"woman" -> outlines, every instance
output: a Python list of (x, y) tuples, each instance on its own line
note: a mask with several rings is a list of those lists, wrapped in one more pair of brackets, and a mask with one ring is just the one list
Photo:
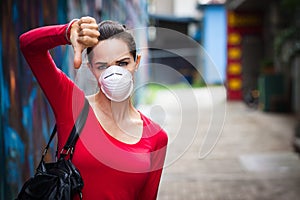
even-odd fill
[[(90, 106), (87, 120), (76, 146), (73, 157), (73, 162), (80, 172), (84, 180), (83, 199), (156, 199), (166, 151), (167, 141), (167, 135), (161, 128), (133, 107), (130, 98), (132, 92), (133, 76), (139, 65), (141, 56), (136, 54), (134, 38), (128, 33), (122, 25), (111, 21), (104, 21), (97, 26), (95, 19), (90, 17), (82, 17), (81, 19), (72, 21), (68, 24), (42, 27), (27, 32), (20, 37), (20, 46), (23, 54), (46, 96), (54, 112), (58, 130), (58, 146), (60, 150), (64, 145), (76, 119), (83, 107), (84, 99), (88, 99)], [(79, 69), (81, 62), (81, 52), (87, 48), (89, 65), (91, 71), (97, 80), (100, 88), (99, 92), (86, 98), (84, 92), (77, 87), (64, 73), (57, 68), (48, 51), (57, 46), (71, 44), (74, 50), (74, 67)]]

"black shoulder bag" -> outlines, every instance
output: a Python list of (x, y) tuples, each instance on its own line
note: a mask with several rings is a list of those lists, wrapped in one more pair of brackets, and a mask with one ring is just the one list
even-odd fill
[(41, 160), (36, 170), (35, 175), (25, 182), (16, 200), (35, 200), (39, 199), (46, 200), (66, 200), (73, 199), (74, 195), (79, 195), (82, 200), (82, 194), (81, 192), (84, 184), (81, 176), (77, 168), (73, 165), (72, 161), (73, 152), (75, 145), (84, 126), (88, 113), (89, 104), (86, 98), (85, 100), (84, 107), (75, 123), (67, 141), (65, 145), (60, 153), (59, 159), (55, 162), (45, 163), (44, 158), (47, 153), (50, 144), (56, 134), (56, 125), (54, 128), (51, 135), (47, 145), (44, 150)]

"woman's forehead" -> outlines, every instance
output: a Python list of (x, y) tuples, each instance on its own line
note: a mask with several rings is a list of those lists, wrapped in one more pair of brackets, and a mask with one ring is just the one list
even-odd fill
[(123, 41), (119, 39), (108, 39), (101, 41), (94, 47), (92, 51), (93, 55), (92, 62), (103, 62), (108, 63), (119, 59), (123, 57), (130, 56), (131, 56), (129, 49), (126, 43)]

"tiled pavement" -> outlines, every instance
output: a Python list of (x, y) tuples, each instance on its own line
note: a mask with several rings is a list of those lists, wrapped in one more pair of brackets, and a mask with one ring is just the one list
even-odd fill
[[(159, 93), (153, 105), (141, 109), (166, 129), (169, 135), (169, 146), (166, 164), (162, 178), (158, 196), (158, 200), (224, 200), (300, 200), (300, 159), (292, 150), (291, 143), (295, 121), (293, 116), (287, 114), (269, 113), (251, 109), (241, 102), (226, 102), (223, 96), (224, 92), (222, 88), (213, 88), (208, 90), (204, 89), (196, 89), (193, 93), (183, 90)], [(204, 159), (200, 157), (200, 148), (205, 138), (205, 133), (217, 126), (222, 131), (215, 147)], [(223, 126), (222, 120), (214, 124), (213, 120), (219, 120), (213, 117), (216, 113), (211, 110), (218, 108), (218, 104), (222, 105), (219, 115), (226, 118)], [(211, 90), (215, 94), (214, 99), (218, 98), (212, 107), (210, 95)], [(227, 111), (221, 110), (224, 105)], [(197, 103), (193, 102), (195, 98)]]

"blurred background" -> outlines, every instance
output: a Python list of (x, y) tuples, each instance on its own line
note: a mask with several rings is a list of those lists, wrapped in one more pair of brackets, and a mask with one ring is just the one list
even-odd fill
[[(156, 102), (155, 98), (164, 87), (178, 91), (192, 90), (197, 93), (207, 88), (226, 88), (225, 103), (229, 110), (243, 109), (235, 114), (242, 119), (246, 115), (254, 112), (260, 116), (267, 116), (268, 120), (263, 129), (275, 125), (282, 127), (284, 122), (290, 132), (288, 138), (289, 142), (285, 151), (300, 152), (300, 1), (296, 0), (163, 0), (16, 0), (2, 0), (0, 4), (1, 8), (0, 45), (0, 112), (1, 116), (0, 127), (0, 200), (13, 199), (26, 179), (34, 174), (43, 148), (54, 125), (54, 117), (50, 108), (19, 49), (18, 37), (23, 33), (39, 26), (68, 23), (72, 19), (88, 15), (95, 17), (97, 21), (108, 19), (120, 21), (130, 29), (149, 27), (135, 35), (138, 46), (142, 46), (144, 64), (138, 73), (137, 83), (143, 86), (134, 95), (135, 105), (143, 109)], [(72, 68), (72, 49), (68, 46), (61, 46), (50, 51), (58, 67), (75, 80), (77, 72)], [(176, 195), (176, 190), (184, 186), (178, 185), (170, 189), (163, 189), (159, 194), (159, 199), (206, 199), (246, 199), (241, 197), (212, 197), (192, 195), (192, 191), (185, 190), (184, 196)], [(169, 70), (160, 70), (159, 65), (167, 66), (180, 75), (171, 75)], [(166, 175), (161, 188), (166, 188), (171, 179)], [(282, 199), (300, 199), (296, 189), (291, 197)], [(298, 178), (288, 190), (300, 186), (300, 182)], [(252, 198), (247, 199), (269, 199), (267, 198)], [(268, 117), (275, 115), (275, 120)], [(283, 117), (279, 123), (278, 116)], [(228, 124), (235, 122), (229, 119)], [(174, 30), (170, 32), (161, 30)]]

